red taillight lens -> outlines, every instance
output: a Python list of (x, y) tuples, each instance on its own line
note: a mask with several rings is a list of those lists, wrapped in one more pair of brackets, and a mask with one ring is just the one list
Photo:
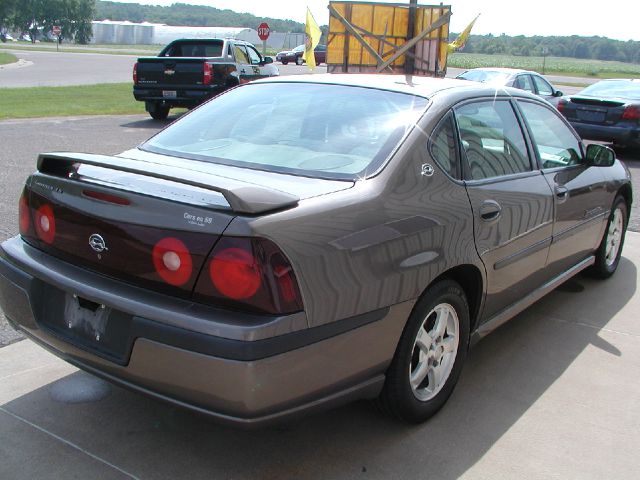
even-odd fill
[(208, 86), (211, 82), (213, 73), (212, 65), (206, 62), (203, 65), (203, 84)]
[(83, 190), (82, 194), (87, 197), (105, 202), (125, 206), (130, 205), (130, 201), (126, 198), (119, 196), (97, 191), (91, 190)]
[(632, 106), (627, 106), (624, 110), (622, 114), (622, 119), (627, 120), (640, 120), (640, 106), (630, 105)]
[(39, 238), (47, 244), (52, 244), (55, 238), (56, 224), (52, 207), (48, 204), (43, 204), (36, 210), (34, 223), (36, 232)]
[(160, 240), (153, 248), (152, 255), (154, 267), (159, 276), (170, 285), (181, 286), (185, 284), (190, 280), (193, 269), (193, 263), (191, 254), (185, 244), (179, 239), (172, 237), (168, 237)]
[(240, 300), (252, 297), (258, 290), (262, 281), (262, 275), (258, 264), (252, 254), (243, 249), (231, 247), (223, 250), (216, 253), (209, 265), (209, 274), (215, 288), (223, 295), (234, 300)]
[(136, 62), (133, 67), (133, 83), (136, 84), (137, 84), (137, 73), (138, 63)]
[(291, 265), (282, 252), (272, 241), (260, 238), (232, 237), (222, 237), (213, 250), (206, 268), (206, 273), (201, 275), (195, 289), (195, 299), (211, 304), (270, 314), (286, 314), (303, 310), (303, 305), (296, 277)]
[(19, 228), (20, 234), (24, 236), (28, 235), (31, 221), (28, 203), (26, 192), (23, 192), (20, 198), (19, 203)]
[(559, 100), (559, 101), (557, 104), (557, 110), (562, 114), (566, 106), (567, 102), (566, 100)]

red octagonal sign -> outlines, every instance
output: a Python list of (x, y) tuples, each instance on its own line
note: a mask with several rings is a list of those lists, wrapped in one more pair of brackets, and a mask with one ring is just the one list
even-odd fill
[(265, 22), (264, 22), (259, 25), (257, 30), (260, 40), (265, 41), (268, 39), (270, 33), (270, 29), (267, 23)]

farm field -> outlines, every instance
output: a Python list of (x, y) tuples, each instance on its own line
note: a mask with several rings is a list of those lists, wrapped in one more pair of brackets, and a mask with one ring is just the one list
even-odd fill
[[(613, 78), (617, 77), (634, 78), (640, 78), (640, 64), (636, 64), (612, 61), (604, 61), (589, 59), (580, 59), (564, 57), (549, 57), (545, 61), (544, 73), (549, 74), (601, 78)], [(518, 68), (537, 71), (542, 73), (543, 65), (543, 57), (532, 57), (505, 55), (497, 55), (462, 53), (454, 53), (449, 56), (448, 66), (458, 68), (501, 67)]]

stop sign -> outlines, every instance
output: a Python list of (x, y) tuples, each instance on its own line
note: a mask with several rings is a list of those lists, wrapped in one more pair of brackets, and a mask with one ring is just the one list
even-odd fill
[(265, 22), (264, 22), (259, 25), (257, 30), (260, 40), (265, 41), (268, 39), (270, 33), (270, 29), (267, 23)]
[(55, 25), (52, 27), (52, 31), (53, 35), (58, 36), (61, 34), (61, 27), (57, 25)]

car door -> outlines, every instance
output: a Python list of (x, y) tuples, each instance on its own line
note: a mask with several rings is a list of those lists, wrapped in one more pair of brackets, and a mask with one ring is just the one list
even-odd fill
[(546, 279), (545, 267), (553, 229), (553, 193), (546, 180), (533, 162), (520, 124), (511, 101), (488, 99), (460, 104), (454, 110), (461, 145), (465, 183), (474, 216), (474, 233), (476, 249), (485, 266), (487, 277), (486, 297), (483, 318), (488, 319), (544, 283)]
[(535, 153), (545, 178), (554, 192), (554, 217), (553, 240), (549, 251), (548, 270), (554, 276), (565, 271), (589, 256), (599, 244), (602, 237), (610, 206), (611, 197), (606, 190), (606, 180), (600, 168), (586, 165), (581, 142), (557, 111), (547, 105), (522, 99), (517, 103), (524, 116), (535, 147)]
[(240, 79), (240, 83), (246, 83), (259, 77), (259, 70), (256, 66), (255, 70), (251, 63), (245, 44), (234, 44), (233, 48), (235, 60), (238, 65)]

